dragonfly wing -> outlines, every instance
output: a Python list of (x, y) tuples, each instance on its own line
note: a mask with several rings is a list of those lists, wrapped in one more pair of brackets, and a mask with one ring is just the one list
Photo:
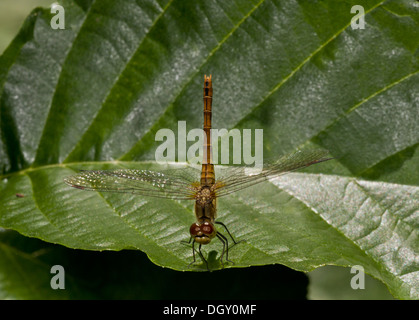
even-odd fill
[[(264, 163), (263, 169), (253, 175), (249, 167), (232, 167), (225, 171), (216, 182), (216, 196), (222, 196), (227, 195), (275, 177), (300, 169), (310, 166), (310, 165), (326, 161), (332, 159), (329, 155), (329, 151), (322, 149), (316, 149), (312, 150), (300, 150), (283, 156), (273, 162), (268, 162)], [(250, 173), (245, 172), (250, 170)]]
[(88, 190), (104, 192), (111, 192), (130, 193), (155, 197), (177, 199), (193, 199), (196, 191), (196, 179), (192, 177), (196, 175), (195, 169), (190, 168), (186, 169), (169, 170), (159, 172), (147, 170), (125, 169), (90, 171), (82, 171), (76, 175), (70, 176), (64, 179), (65, 183), (73, 187), (84, 190)]

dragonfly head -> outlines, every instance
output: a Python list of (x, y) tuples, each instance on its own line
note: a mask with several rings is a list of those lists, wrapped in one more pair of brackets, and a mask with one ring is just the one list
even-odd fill
[(200, 223), (196, 222), (191, 225), (190, 229), (190, 233), (192, 237), (193, 237), (195, 241), (201, 244), (208, 244), (211, 240), (211, 239), (215, 237), (216, 233), (216, 230), (213, 224), (207, 221)]

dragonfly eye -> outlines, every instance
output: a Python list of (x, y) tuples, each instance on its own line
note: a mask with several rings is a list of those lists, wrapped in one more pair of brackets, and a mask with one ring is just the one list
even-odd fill
[(191, 236), (195, 239), (196, 242), (203, 244), (208, 244), (211, 240), (211, 239), (215, 237), (216, 233), (216, 231), (214, 227), (211, 223), (207, 222), (202, 223), (204, 224), (194, 223), (192, 224), (190, 228), (190, 232)]
[(214, 233), (214, 229), (212, 225), (210, 223), (206, 222), (201, 226), (201, 228), (202, 232), (206, 235), (210, 236)]
[(200, 233), (201, 229), (200, 225), (197, 223), (193, 223), (190, 228), (190, 232), (191, 236), (195, 237), (196, 236)]

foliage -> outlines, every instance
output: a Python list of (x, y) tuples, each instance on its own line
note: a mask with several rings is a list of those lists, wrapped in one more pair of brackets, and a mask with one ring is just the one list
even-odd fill
[[(324, 1), (320, 3), (295, 1), (124, 1), (64, 1), (66, 30), (55, 30), (50, 27), (50, 9), (35, 9), (0, 60), (0, 161), (2, 172), (0, 188), (0, 227), (18, 231), (22, 235), (71, 248), (95, 251), (133, 249), (144, 251), (156, 265), (182, 271), (206, 271), (205, 265), (198, 263), (188, 268), (193, 252), (180, 241), (188, 239), (188, 227), (193, 221), (192, 202), (160, 200), (138, 196), (89, 192), (71, 189), (62, 180), (81, 169), (131, 168), (159, 170), (163, 167), (152, 162), (156, 148), (155, 133), (161, 128), (177, 130), (177, 121), (186, 121), (188, 129), (202, 127), (202, 82), (204, 74), (212, 74), (214, 85), (214, 128), (264, 129), (264, 156), (274, 158), (298, 148), (319, 147), (328, 149), (336, 159), (297, 173), (293, 173), (222, 199), (218, 204), (219, 220), (225, 223), (236, 239), (246, 241), (231, 248), (229, 268), (280, 264), (305, 273), (323, 265), (353, 266), (362, 265), (367, 273), (384, 282), (395, 298), (419, 298), (418, 243), (419, 183), (418, 32), (418, 8), (410, 1)], [(2, 240), (0, 270), (3, 278), (14, 272), (9, 263), (20, 263), (14, 254), (39, 266), (39, 260), (32, 255), (43, 250), (22, 251), (7, 241)], [(350, 9), (355, 3), (365, 8), (365, 29), (352, 29)], [(213, 270), (222, 268), (218, 260), (222, 245), (215, 242), (204, 249)], [(37, 278), (37, 268), (29, 268), (27, 277)], [(29, 297), (30, 293), (17, 292), (16, 297)]]

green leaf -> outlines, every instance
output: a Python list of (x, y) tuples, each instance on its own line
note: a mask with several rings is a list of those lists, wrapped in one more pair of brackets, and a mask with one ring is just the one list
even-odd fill
[[(411, 1), (323, 1), (319, 3), (288, 1), (239, 1), (235, 2), (179, 1), (121, 1), (80, 2), (64, 1), (66, 30), (55, 30), (50, 27), (50, 10), (35, 9), (0, 60), (1, 81), (0, 116), (0, 164), (3, 173), (0, 188), (0, 226), (18, 231), (24, 235), (75, 249), (94, 250), (138, 249), (145, 252), (155, 264), (177, 270), (205, 271), (207, 267), (199, 261), (191, 267), (192, 250), (180, 241), (189, 239), (188, 230), (193, 220), (193, 202), (150, 198), (132, 195), (89, 192), (69, 188), (62, 180), (81, 169), (135, 168), (159, 171), (164, 167), (153, 162), (158, 142), (154, 134), (163, 127), (177, 131), (178, 121), (186, 121), (188, 130), (202, 127), (202, 83), (204, 74), (212, 74), (214, 89), (213, 128), (264, 129), (264, 157), (274, 158), (298, 148), (317, 147), (327, 148), (336, 159), (301, 172), (287, 175), (218, 200), (218, 219), (226, 224), (236, 240), (246, 240), (230, 248), (228, 268), (273, 264), (280, 264), (305, 272), (324, 265), (362, 265), (367, 273), (384, 282), (395, 298), (418, 299), (419, 275), (418, 266), (419, 158), (418, 57), (418, 10)], [(203, 249), (212, 270), (221, 268), (218, 258), (222, 250), (221, 243), (214, 242)], [(365, 29), (351, 29), (352, 5), (363, 5), (365, 12)]]

